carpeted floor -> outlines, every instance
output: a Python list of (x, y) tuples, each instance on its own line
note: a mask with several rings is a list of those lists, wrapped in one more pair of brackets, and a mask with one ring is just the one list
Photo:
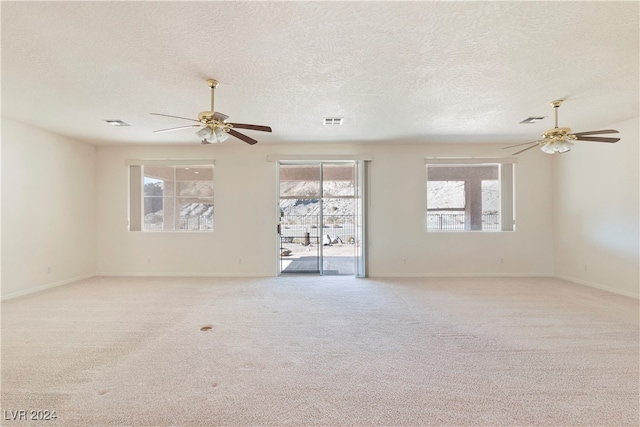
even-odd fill
[[(93, 278), (2, 303), (2, 425), (75, 426), (358, 425), (580, 426), (594, 425), (639, 426), (639, 301), (551, 278), (473, 278), (357, 279), (350, 277), (285, 276), (265, 279), (214, 278)], [(29, 419), (55, 411), (55, 421), (19, 421), (23, 410)]]

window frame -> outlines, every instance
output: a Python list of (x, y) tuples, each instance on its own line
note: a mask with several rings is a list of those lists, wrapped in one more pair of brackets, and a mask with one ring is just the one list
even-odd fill
[(128, 167), (129, 183), (128, 224), (128, 231), (133, 232), (156, 233), (212, 233), (215, 229), (215, 215), (212, 211), (212, 221), (211, 228), (207, 229), (176, 229), (175, 225), (180, 223), (179, 221), (180, 215), (175, 216), (173, 229), (168, 230), (162, 229), (157, 230), (145, 229), (144, 224), (144, 207), (145, 197), (144, 192), (145, 166), (169, 166), (174, 169), (173, 192), (172, 196), (161, 196), (165, 199), (169, 199), (175, 204), (180, 199), (191, 198), (196, 199), (199, 197), (186, 196), (178, 194), (177, 189), (179, 182), (185, 181), (177, 179), (177, 175), (176, 168), (185, 168), (210, 167), (212, 172), (211, 181), (213, 192), (211, 198), (211, 203), (215, 208), (215, 162), (211, 159), (179, 159), (177, 160), (126, 160), (124, 164)]
[[(425, 158), (425, 219), (424, 223), (425, 231), (431, 233), (445, 233), (449, 232), (458, 233), (469, 232), (473, 233), (478, 232), (488, 233), (505, 232), (515, 232), (515, 174), (514, 174), (516, 158)], [(429, 227), (429, 198), (428, 183), (438, 181), (429, 179), (429, 166), (443, 166), (457, 167), (468, 166), (498, 166), (498, 181), (500, 197), (499, 206), (499, 214), (500, 218), (499, 229), (472, 229), (471, 218), (467, 218), (467, 209), (465, 206), (465, 224), (464, 229), (438, 229)], [(478, 188), (480, 192), (478, 196), (481, 201), (482, 197), (482, 178), (476, 178)], [(460, 180), (456, 178), (451, 180)]]

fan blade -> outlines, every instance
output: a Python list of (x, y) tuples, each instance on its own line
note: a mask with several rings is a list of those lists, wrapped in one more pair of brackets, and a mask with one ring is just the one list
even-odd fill
[(200, 121), (198, 120), (178, 116), (162, 114), (158, 113), (151, 113), (149, 114), (166, 117), (176, 118), (193, 121), (198, 122)]
[(577, 140), (584, 141), (600, 142), (613, 143), (617, 142), (621, 139), (619, 138), (598, 137), (596, 137), (577, 136)]
[(236, 128), (252, 130), (267, 132), (272, 132), (272, 131), (271, 127), (267, 126), (249, 124), (235, 123), (231, 123), (232, 126)]
[(531, 142), (527, 142), (513, 145), (505, 147), (502, 147), (502, 149), (507, 149), (528, 144), (532, 144), (540, 142), (538, 141), (529, 141)]
[(244, 141), (245, 142), (252, 145), (257, 143), (258, 141), (232, 129), (229, 129), (228, 133), (233, 136)]
[(616, 133), (620, 133), (616, 130), (608, 129), (610, 130), (605, 130), (591, 131), (583, 132), (573, 133), (573, 135), (579, 136), (594, 135), (603, 134)]
[(230, 117), (226, 115), (218, 112), (214, 112), (213, 119), (216, 120), (223, 122), (229, 118)]
[(195, 125), (194, 123), (194, 125), (190, 125), (177, 127), (164, 129), (153, 131), (153, 133), (157, 133), (168, 132), (178, 130), (203, 126), (202, 124)]
[(531, 147), (528, 147), (522, 150), (512, 154), (513, 155), (515, 156), (516, 155), (524, 152), (533, 148), (537, 147), (537, 143), (536, 145), (532, 145)]

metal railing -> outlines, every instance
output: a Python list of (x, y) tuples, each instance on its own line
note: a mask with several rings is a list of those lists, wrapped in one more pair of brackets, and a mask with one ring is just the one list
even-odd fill
[[(427, 230), (441, 230), (445, 231), (452, 230), (465, 230), (465, 212), (458, 212), (454, 213), (427, 213)], [(499, 231), (501, 228), (499, 213), (487, 213), (482, 215), (482, 230), (494, 230)]]
[[(145, 218), (143, 230), (148, 231), (161, 231), (165, 230), (170, 231), (202, 231), (213, 230), (213, 217), (210, 215), (201, 215), (197, 216), (181, 216), (179, 228), (174, 228), (174, 224), (172, 220), (162, 221), (153, 221)], [(167, 226), (164, 225), (166, 221)]]
[(332, 241), (344, 243), (354, 243), (356, 236), (356, 225), (354, 222), (354, 215), (323, 215), (324, 225), (320, 226), (320, 220), (319, 215), (285, 215), (281, 217), (281, 236), (284, 240), (294, 242), (294, 239), (299, 239), (299, 236), (305, 236), (308, 232), (310, 237), (315, 238), (322, 236), (329, 235)]
[(489, 213), (483, 214), (482, 221), (482, 230), (493, 230), (500, 231), (501, 229), (500, 215), (497, 213)]

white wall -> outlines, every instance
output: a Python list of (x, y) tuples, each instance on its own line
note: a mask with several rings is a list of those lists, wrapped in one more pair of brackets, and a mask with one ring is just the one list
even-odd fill
[[(639, 204), (639, 118), (611, 125), (621, 131), (622, 141), (614, 145), (581, 142), (569, 155), (547, 156), (534, 150), (520, 155), (516, 167), (516, 207), (517, 229), (515, 233), (428, 233), (424, 232), (425, 180), (424, 157), (499, 157), (506, 154), (499, 146), (471, 144), (435, 145), (380, 145), (316, 144), (248, 146), (234, 141), (223, 146), (145, 147), (96, 147), (2, 118), (2, 299), (96, 274), (139, 275), (251, 275), (268, 276), (276, 274), (276, 164), (265, 161), (268, 154), (372, 154), (371, 175), (369, 272), (373, 276), (478, 275), (552, 275), (631, 296), (638, 296), (640, 247)], [(127, 172), (124, 159), (215, 158), (215, 233), (131, 233), (127, 232)]]
[[(369, 271), (371, 276), (476, 275), (553, 275), (551, 217), (551, 158), (536, 152), (529, 152), (519, 158), (516, 167), (516, 185), (521, 196), (516, 198), (517, 231), (512, 233), (427, 233), (424, 228), (426, 187), (424, 157), (451, 156), (499, 157), (508, 154), (495, 145), (462, 144), (444, 145), (353, 145), (347, 144), (247, 145), (234, 140), (220, 146), (186, 145), (182, 147), (102, 147), (98, 148), (97, 203), (97, 273), (103, 275), (246, 275), (270, 276), (276, 274), (277, 246), (275, 231), (277, 218), (276, 163), (266, 161), (268, 154), (372, 154), (371, 177)], [(215, 200), (215, 231), (211, 233), (144, 233), (127, 231), (127, 206), (128, 192), (126, 159), (188, 159), (213, 157), (216, 162), (214, 174)]]
[[(610, 126), (621, 131), (622, 141), (616, 144), (581, 143), (568, 155), (550, 157), (534, 150), (520, 155), (516, 167), (516, 233), (428, 233), (424, 231), (425, 181), (424, 157), (498, 157), (506, 155), (498, 146), (471, 144), (433, 145), (396, 145), (306, 144), (249, 146), (235, 141), (221, 146), (129, 146), (95, 147), (2, 118), (2, 299), (96, 274), (137, 275), (249, 275), (268, 276), (276, 274), (276, 163), (265, 161), (268, 154), (372, 154), (371, 175), (369, 272), (371, 276), (487, 275), (553, 275), (627, 295), (638, 296), (640, 246), (639, 205), (639, 143), (638, 118)], [(216, 158), (215, 179), (215, 233), (131, 233), (127, 231), (128, 180), (124, 159), (162, 159)]]
[(554, 267), (557, 276), (585, 284), (637, 297), (639, 293), (640, 246), (639, 217), (639, 118), (605, 127), (620, 130), (621, 141), (615, 144), (579, 142), (569, 155), (556, 156), (554, 167)]
[(94, 275), (96, 269), (95, 198), (95, 169), (96, 149), (91, 145), (40, 130), (3, 118), (2, 127), (2, 298), (15, 296), (85, 277)]
[(521, 196), (516, 198), (516, 231), (497, 233), (472, 232), (428, 233), (424, 231), (424, 215), (426, 200), (424, 158), (428, 156), (445, 157), (501, 157), (510, 153), (491, 145), (455, 144), (454, 145), (396, 146), (379, 147), (372, 165), (371, 235), (371, 273), (378, 276), (463, 275), (552, 275), (552, 263), (550, 249), (552, 238), (550, 226), (551, 199), (550, 190), (551, 163), (550, 159), (537, 153), (528, 152), (519, 157), (515, 169), (517, 194)]

